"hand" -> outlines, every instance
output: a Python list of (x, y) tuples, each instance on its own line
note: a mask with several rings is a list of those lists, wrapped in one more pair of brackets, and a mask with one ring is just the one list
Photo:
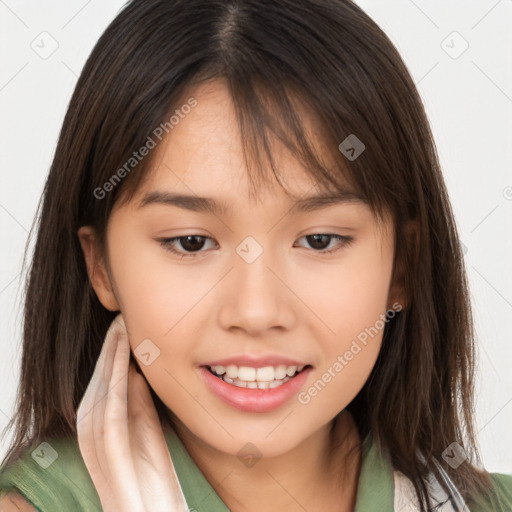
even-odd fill
[(77, 411), (77, 434), (80, 451), (100, 499), (104, 512), (170, 512), (186, 512), (188, 508), (180, 486), (148, 386), (143, 376), (136, 372), (134, 363), (130, 361), (130, 348), (127, 331), (121, 313), (114, 320), (108, 331), (91, 379)]

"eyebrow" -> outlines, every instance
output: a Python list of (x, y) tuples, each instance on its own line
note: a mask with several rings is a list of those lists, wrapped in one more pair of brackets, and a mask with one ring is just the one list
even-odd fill
[[(198, 212), (208, 212), (214, 214), (225, 215), (231, 212), (231, 208), (223, 201), (218, 201), (213, 198), (159, 191), (153, 191), (147, 193), (140, 202), (139, 208), (152, 204), (159, 204), (178, 207), (187, 210)], [(303, 213), (317, 210), (338, 204), (349, 203), (355, 203), (368, 204), (367, 200), (360, 195), (352, 191), (341, 189), (331, 193), (309, 196), (295, 200), (289, 213)]]

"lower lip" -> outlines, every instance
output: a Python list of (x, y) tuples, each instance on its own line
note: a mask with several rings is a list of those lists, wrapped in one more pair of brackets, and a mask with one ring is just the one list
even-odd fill
[(308, 367), (292, 378), (283, 384), (275, 388), (264, 389), (244, 388), (229, 384), (220, 378), (216, 377), (205, 367), (200, 367), (199, 370), (206, 383), (210, 390), (224, 402), (230, 406), (237, 409), (248, 412), (267, 412), (276, 409), (284, 404), (294, 396), (305, 382), (312, 368)]

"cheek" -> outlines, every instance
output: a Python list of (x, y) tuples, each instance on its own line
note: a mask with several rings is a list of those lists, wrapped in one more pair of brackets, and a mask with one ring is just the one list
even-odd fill
[(178, 270), (176, 266), (169, 263), (165, 250), (155, 241), (131, 234), (130, 230), (120, 227), (112, 238), (111, 247), (111, 268), (117, 294), (126, 323), (131, 335), (132, 344), (147, 337), (161, 338), (175, 326), (199, 300), (207, 289), (207, 283), (197, 279), (197, 273), (191, 266), (183, 265), (184, 270)]
[(183, 275), (167, 264), (164, 250), (159, 247), (157, 242), (143, 241), (133, 236), (128, 229), (119, 228), (111, 238), (110, 249), (110, 258), (112, 275), (121, 308), (129, 333), (130, 344), (140, 368), (157, 394), (163, 398), (176, 384), (171, 375), (180, 380), (180, 372), (184, 371), (190, 337), (185, 335), (185, 328), (190, 329), (188, 312), (202, 290), (192, 290), (189, 282), (184, 282)]
[[(382, 337), (386, 321), (387, 280), (380, 275), (365, 273), (360, 279), (351, 274), (347, 274), (341, 291), (331, 284), (334, 300), (320, 306), (323, 312), (330, 311), (330, 317), (326, 312), (323, 319), (334, 332), (318, 338), (322, 344), (322, 358), (316, 370), (314, 379), (299, 397), (299, 403), (307, 408), (311, 404), (316, 411), (321, 411), (327, 420), (343, 409), (355, 398), (366, 382), (377, 360), (382, 344)], [(380, 279), (380, 283), (371, 278)]]
[(366, 345), (356, 342), (348, 347), (346, 351), (341, 351), (334, 356), (325, 367), (319, 368), (315, 377), (303, 391), (298, 394), (298, 401), (306, 412), (310, 411), (322, 416), (323, 421), (327, 422), (342, 410), (352, 401), (362, 388), (367, 380), (378, 356), (381, 340), (376, 338), (373, 343)]
[[(298, 297), (303, 297), (309, 312), (299, 323), (307, 324), (312, 338), (317, 341), (321, 359), (315, 372), (315, 379), (305, 391), (308, 403), (315, 403), (327, 420), (347, 405), (361, 389), (369, 375), (379, 353), (382, 335), (382, 329), (375, 335), (374, 327), (386, 308), (393, 257), (390, 247), (378, 248), (374, 239), (368, 238), (365, 242), (347, 250), (346, 256), (328, 263), (306, 261), (283, 275)], [(139, 346), (149, 353), (152, 360), (150, 365), (139, 364), (150, 385), (168, 407), (186, 416), (202, 413), (191, 405), (190, 397), (179, 384), (190, 382), (190, 370), (195, 360), (194, 331), (200, 321), (204, 321), (207, 310), (216, 310), (208, 292), (220, 277), (212, 274), (212, 268), (199, 271), (197, 265), (184, 265), (179, 268), (167, 261), (165, 251), (154, 242), (135, 240), (128, 230), (112, 241), (111, 266), (123, 313), (129, 330), (132, 349), (138, 356)], [(186, 386), (197, 401), (199, 384)], [(306, 403), (299, 400), (300, 407), (307, 407)], [(301, 303), (291, 307), (301, 308)]]
[(308, 298), (315, 306), (322, 323), (322, 331), (326, 334), (316, 337), (322, 345), (322, 358), (317, 369), (315, 380), (298, 401), (305, 405), (316, 402), (315, 406), (334, 415), (347, 405), (358, 393), (368, 378), (380, 352), (384, 328), (386, 324), (386, 309), (393, 262), (393, 252), (389, 244), (381, 248), (374, 245), (376, 240), (369, 240), (351, 252), (347, 250), (347, 256), (338, 266), (327, 266), (311, 275), (304, 273), (306, 279), (302, 293), (309, 289)]
[(387, 245), (383, 247), (377, 246), (374, 239), (369, 237), (352, 248), (348, 248), (338, 259), (322, 263), (315, 263), (313, 268), (305, 266), (295, 271), (294, 284), (297, 295), (304, 298), (317, 323), (319, 319), (328, 344), (342, 350), (347, 341), (358, 335), (361, 331), (374, 325), (381, 315), (386, 312), (393, 260), (392, 248)]
[(198, 325), (205, 320), (206, 309), (212, 307), (209, 291), (218, 279), (216, 275), (208, 276), (194, 265), (184, 265), (180, 267), (171, 263), (164, 249), (156, 242), (135, 237), (133, 233), (135, 229), (124, 229), (120, 226), (113, 235), (110, 250), (111, 269), (122, 311), (129, 333), (130, 344), (141, 370), (156, 393), (169, 406), (179, 407), (180, 402), (190, 402), (190, 397), (180, 385), (190, 379), (190, 372), (195, 366), (197, 359), (195, 352)]
[[(386, 323), (386, 308), (393, 261), (393, 253), (390, 246), (384, 246), (382, 252), (368, 247), (357, 254), (353, 254), (339, 274), (339, 279), (328, 288), (336, 308), (330, 308), (330, 320), (336, 334), (335, 341), (328, 341), (324, 347), (325, 359), (323, 368), (319, 370), (320, 378), (317, 384), (319, 406), (329, 407), (334, 411), (333, 402), (342, 407), (348, 405), (365, 384), (375, 364), (382, 345), (382, 337)], [(326, 303), (323, 310), (330, 307)]]

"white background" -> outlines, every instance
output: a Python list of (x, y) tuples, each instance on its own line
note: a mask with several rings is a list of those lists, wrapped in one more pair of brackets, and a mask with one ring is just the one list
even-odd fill
[[(466, 261), (471, 287), (479, 340), (479, 365), (476, 415), (483, 461), (488, 470), (512, 473), (512, 326), (510, 321), (512, 309), (512, 228), (511, 224), (512, 202), (512, 0), (451, 1), (389, 0), (357, 0), (358, 4), (380, 25), (397, 47), (406, 62), (423, 98), (432, 126), (462, 240), (467, 248)], [(29, 1), (0, 0), (0, 364), (0, 429), (4, 426), (12, 413), (19, 372), (21, 349), (21, 257), (49, 167), (64, 114), (79, 73), (95, 42), (124, 3), (115, 0)], [(45, 38), (45, 49), (58, 44), (56, 51), (44, 60), (30, 47), (40, 43)], [(0, 457), (5, 453), (9, 439), (0, 439)], [(453, 59), (465, 44), (469, 45), (465, 52)]]

